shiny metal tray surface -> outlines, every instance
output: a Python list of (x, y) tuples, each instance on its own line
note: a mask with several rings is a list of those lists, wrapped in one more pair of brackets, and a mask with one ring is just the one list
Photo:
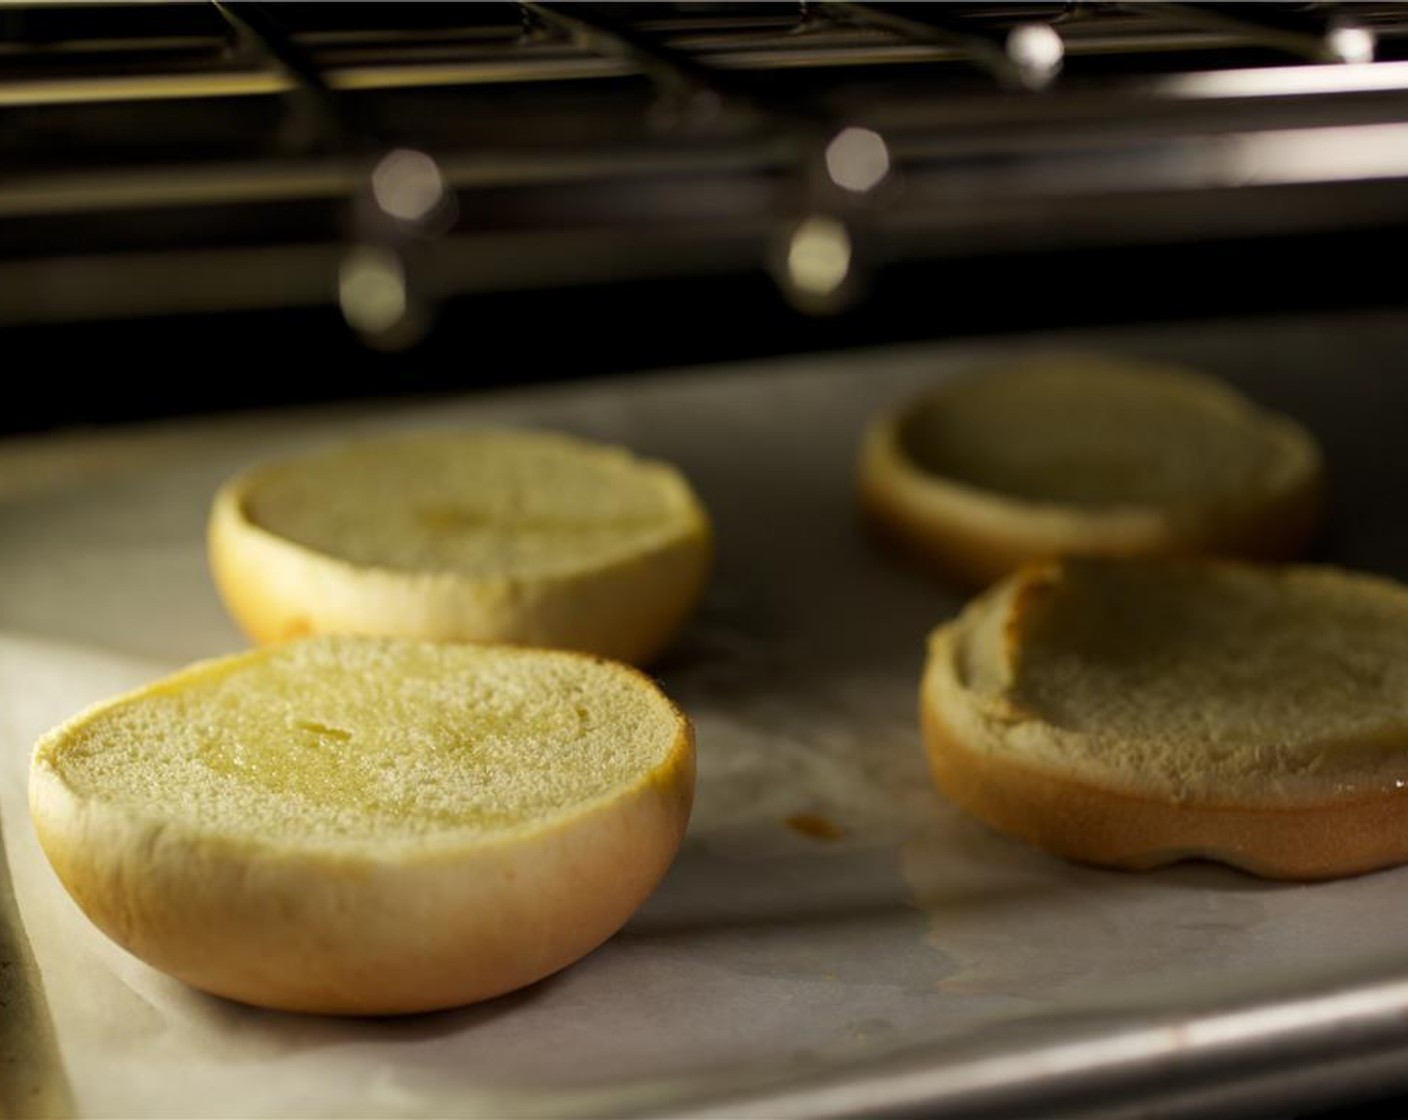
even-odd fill
[[(9, 442), (0, 452), (0, 816), (16, 907), (0, 907), (23, 1030), (0, 1031), (0, 1100), (15, 1113), (44, 1098), (80, 1116), (760, 1116), (1150, 1117), (1275, 1116), (1408, 1088), (1408, 869), (1312, 886), (1269, 883), (1205, 864), (1133, 876), (1067, 865), (995, 836), (945, 804), (928, 783), (913, 709), (925, 633), (959, 606), (962, 597), (877, 554), (856, 523), (850, 475), (858, 435), (870, 413), (918, 387), (1019, 351), (1013, 345), (894, 348), (442, 401), (276, 414)], [(622, 933), (582, 963), (531, 989), (475, 1008), (396, 1021), (339, 1021), (264, 1013), (202, 996), (145, 968), (96, 934), (64, 895), (38, 852), (24, 804), (24, 771), (33, 737), (84, 704), (192, 659), (241, 647), (205, 574), (202, 533), (207, 502), (220, 479), (252, 459), (315, 442), (409, 426), (526, 423), (616, 440), (681, 464), (716, 515), (719, 570), (702, 613), (656, 674), (697, 723), (701, 786), (681, 857), (660, 890)], [(1408, 533), (1400, 513), (1405, 474), (1396, 417), (1408, 414), (1408, 319), (1368, 315), (1233, 322), (1030, 338), (1019, 349), (1115, 351), (1190, 362), (1305, 420), (1325, 444), (1334, 483), (1333, 515), (1319, 558), (1408, 577)]]

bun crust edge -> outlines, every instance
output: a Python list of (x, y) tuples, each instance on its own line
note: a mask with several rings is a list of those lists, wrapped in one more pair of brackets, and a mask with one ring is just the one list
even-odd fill
[(1288, 804), (1283, 807), (1167, 803), (1065, 777), (974, 745), (943, 713), (934, 697), (948, 672), (954, 623), (936, 631), (921, 690), (920, 721), (933, 780), (947, 799), (991, 827), (1045, 851), (1081, 863), (1131, 870), (1147, 870), (1194, 858), (1218, 861), (1268, 879), (1311, 881), (1352, 876), (1408, 862), (1408, 815), (1401, 792)]
[(859, 459), (857, 492), (863, 519), (878, 540), (943, 577), (974, 587), (984, 586), (1028, 563), (1079, 555), (1112, 557), (1226, 555), (1261, 561), (1289, 560), (1303, 553), (1322, 521), (1327, 499), (1327, 483), (1320, 449), (1300, 426), (1285, 418), (1261, 413), (1264, 422), (1277, 426), (1288, 451), (1287, 473), (1273, 490), (1228, 495), (1221, 501), (1194, 506), (1158, 508), (1084, 508), (1070, 504), (1044, 504), (970, 486), (918, 467), (905, 451), (901, 431), (911, 403), (876, 419), (865, 432)]
[(446, 641), (469, 641), (574, 649), (637, 665), (650, 662), (669, 645), (702, 600), (712, 562), (712, 531), (701, 509), (689, 532), (653, 550), (629, 556), (596, 570), (530, 579), (478, 578), (453, 572), (410, 572), (356, 565), (308, 548), (270, 532), (250, 520), (244, 508), (253, 473), (233, 479), (218, 491), (207, 528), (207, 550), (213, 580), (230, 614), (250, 638), (261, 645), (319, 633), (351, 633)]
[(677, 855), (690, 816), (695, 786), (694, 735), (688, 720), (675, 708), (676, 733), (664, 761), (625, 790), (546, 822), (487, 837), (444, 838), (406, 847), (341, 850), (213, 836), (74, 793), (43, 754), (43, 744), (106, 705), (98, 705), (41, 739), (29, 779), (29, 809), (41, 846), (62, 883), (87, 916), (115, 942), (153, 966), (201, 990), (245, 1003), (287, 1011), (340, 1015), (404, 1014), (457, 1007), (519, 989), (573, 964), (616, 933), (655, 889)]

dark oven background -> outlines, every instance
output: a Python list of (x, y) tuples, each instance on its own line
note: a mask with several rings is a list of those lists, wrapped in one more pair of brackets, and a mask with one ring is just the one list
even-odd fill
[(22, 397), (0, 419), (7, 432), (327, 399), (466, 390), (774, 354), (1086, 325), (1404, 305), (1402, 257), (1408, 238), (1408, 59), (1408, 10), (1393, 4), (594, 4), (64, 4), (0, 6), (0, 350)]

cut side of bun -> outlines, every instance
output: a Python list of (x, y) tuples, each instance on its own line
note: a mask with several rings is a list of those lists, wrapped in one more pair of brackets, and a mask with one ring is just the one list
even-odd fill
[(365, 1015), (415, 1012), (462, 1005), (523, 987), (578, 960), (615, 932), (657, 885), (677, 851), (690, 813), (694, 774), (693, 738), (689, 723), (649, 680), (628, 667), (575, 653), (330, 635), (199, 664), (144, 689), (98, 705), (44, 736), (35, 749), (29, 786), (32, 815), (43, 849), (71, 896), (98, 927), (140, 959), (204, 991), (282, 1010)]
[(949, 799), (995, 828), (1058, 855), (1089, 863), (1140, 870), (1191, 858), (1217, 860), (1267, 877), (1321, 880), (1408, 862), (1408, 588), (1384, 579), (1322, 567), (1269, 568), (1226, 561), (1069, 561), (1025, 569), (995, 586), (932, 636), (921, 694), (921, 719), (934, 779)]
[(1267, 412), (1211, 378), (1184, 369), (1096, 357), (1039, 357), (945, 384), (876, 419), (866, 434), (858, 467), (861, 505), (879, 534), (948, 578), (981, 587), (1025, 564), (1070, 555), (1130, 557), (1219, 554), (1261, 560), (1291, 559), (1306, 546), (1321, 518), (1325, 487), (1322, 455), (1310, 435), (1290, 419)]
[(675, 636), (703, 594), (711, 561), (712, 537), (708, 517), (687, 481), (669, 465), (637, 458), (622, 449), (543, 431), (427, 433), (357, 443), (253, 468), (222, 487), (215, 500), (207, 535), (214, 582), (234, 618), (258, 643), (335, 632), (569, 648), (642, 665), (656, 656)]

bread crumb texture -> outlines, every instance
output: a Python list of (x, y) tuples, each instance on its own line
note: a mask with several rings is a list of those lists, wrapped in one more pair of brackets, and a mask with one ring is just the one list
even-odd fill
[(410, 436), (364, 442), (267, 466), (256, 472), (244, 496), (244, 516), (269, 533), (355, 565), (410, 572), (444, 571), (473, 576), (549, 576), (593, 569), (660, 547), (698, 530), (704, 516), (687, 483), (671, 466), (638, 459), (624, 450), (543, 431), (478, 431)]
[(919, 469), (970, 487), (1034, 503), (1106, 508), (1174, 507), (1275, 489), (1288, 471), (1303, 469), (1300, 461), (1308, 442), (1297, 427), (1261, 411), (1231, 390), (1201, 375), (1102, 358), (1047, 358), (950, 385), (914, 404), (901, 420), (898, 436), (901, 447)]
[(570, 653), (348, 637), (319, 637), (195, 667), (145, 690), (96, 707), (45, 737), (36, 751), (36, 765), (50, 767), (78, 798), (103, 801), (133, 814), (240, 841), (271, 837), (305, 846), (414, 844), (444, 836), (463, 839), (534, 827), (626, 789), (666, 763), (680, 740), (682, 716), (645, 678), (621, 666)]
[(1033, 764), (1133, 794), (1210, 803), (1274, 805), (1381, 793), (1408, 786), (1408, 589), (1380, 578), (1312, 567), (1264, 568), (1227, 562), (1130, 562), (1083, 560), (1027, 569), (971, 606), (959, 626), (954, 652), (956, 675), (986, 721), (988, 734), (968, 741), (989, 751), (1012, 752)]

